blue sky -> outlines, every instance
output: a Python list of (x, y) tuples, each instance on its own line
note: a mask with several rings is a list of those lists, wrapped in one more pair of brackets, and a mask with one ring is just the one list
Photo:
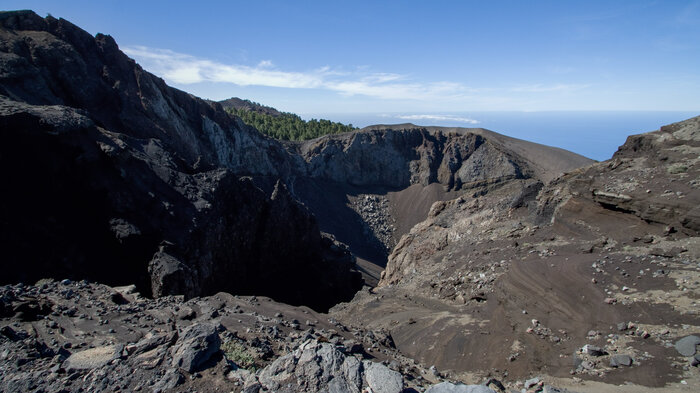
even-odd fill
[[(162, 1), (5, 1), (3, 9), (32, 9), (43, 16), (63, 17), (94, 34), (99, 32), (112, 35), (123, 50), (150, 71), (164, 78), (169, 84), (202, 97), (218, 100), (236, 95), (296, 113), (339, 113), (396, 112), (423, 114), (480, 111), (648, 110), (663, 111), (700, 111), (700, 1), (367, 1), (224, 1), (220, 2)], [(456, 123), (469, 124), (468, 117), (453, 115)]]

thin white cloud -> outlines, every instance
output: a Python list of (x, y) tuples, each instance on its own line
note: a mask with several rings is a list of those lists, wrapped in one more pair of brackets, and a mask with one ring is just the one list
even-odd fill
[(384, 115), (384, 117), (389, 117), (402, 119), (407, 120), (422, 120), (445, 121), (450, 121), (471, 124), (477, 124), (480, 122), (474, 119), (462, 117), (447, 115), (420, 114), (419, 114), (412, 115)]
[(270, 68), (274, 66), (274, 64), (269, 60), (263, 60), (258, 63), (258, 67), (263, 68)]
[(551, 85), (534, 84), (528, 85), (517, 86), (509, 90), (514, 92), (533, 93), (552, 92), (556, 92), (573, 91), (583, 89), (589, 87), (589, 85), (583, 84), (559, 84)]
[(253, 67), (244, 65), (224, 64), (165, 49), (158, 49), (139, 46), (130, 46), (123, 49), (125, 53), (134, 58), (145, 68), (171, 82), (179, 84), (191, 84), (203, 82), (218, 82), (231, 83), (243, 86), (259, 86), (331, 90), (347, 96), (360, 95), (384, 99), (444, 99), (458, 97), (475, 90), (458, 83), (445, 82), (425, 83), (412, 82), (404, 75), (391, 73), (345, 72), (334, 70), (327, 66), (306, 72), (293, 72), (276, 70), (271, 60), (263, 60)]
[(140, 46), (131, 46), (123, 49), (125, 53), (133, 57), (147, 69), (169, 81), (181, 84), (190, 84), (202, 82), (226, 82), (244, 86), (254, 85), (275, 87), (298, 88), (316, 88), (321, 87), (323, 80), (322, 73), (309, 73), (287, 72), (269, 69), (273, 64), (269, 61), (264, 61), (255, 67), (240, 65), (227, 65), (164, 49), (157, 49)]
[[(124, 52), (135, 59), (146, 69), (162, 77), (170, 83), (187, 85), (204, 82), (230, 83), (242, 86), (260, 86), (305, 89), (321, 89), (335, 92), (345, 96), (354, 96), (358, 95), (387, 100), (417, 100), (438, 102), (447, 101), (482, 102), (495, 99), (490, 94), (519, 92), (528, 93), (540, 93), (558, 91), (565, 91), (587, 87), (584, 85), (529, 85), (498, 89), (490, 88), (475, 89), (460, 83), (446, 81), (436, 82), (417, 82), (404, 75), (393, 73), (373, 73), (361, 67), (352, 72), (333, 69), (327, 66), (304, 72), (283, 71), (276, 68), (271, 60), (262, 60), (255, 66), (235, 64), (226, 64), (164, 49), (151, 48), (142, 46), (129, 46), (122, 48)], [(467, 122), (472, 119), (449, 119), (455, 121)]]

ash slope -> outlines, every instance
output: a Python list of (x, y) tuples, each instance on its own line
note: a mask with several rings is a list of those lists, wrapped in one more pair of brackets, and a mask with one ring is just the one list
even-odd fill
[[(700, 334), (698, 303), (700, 296), (700, 239), (698, 209), (700, 202), (700, 117), (663, 127), (658, 131), (630, 137), (611, 160), (577, 169), (543, 186), (528, 180), (513, 181), (496, 190), (488, 190), (433, 204), (428, 219), (412, 228), (394, 248), (376, 291), (360, 293), (352, 302), (334, 307), (331, 314), (345, 323), (390, 330), (399, 351), (460, 379), (489, 376), (520, 378), (540, 374), (561, 377), (574, 376), (617, 384), (627, 381), (658, 388), (700, 375), (691, 358), (682, 357), (672, 345), (682, 337)], [(619, 356), (633, 358), (631, 367), (610, 364)], [(602, 348), (600, 352), (581, 351), (587, 343)]]

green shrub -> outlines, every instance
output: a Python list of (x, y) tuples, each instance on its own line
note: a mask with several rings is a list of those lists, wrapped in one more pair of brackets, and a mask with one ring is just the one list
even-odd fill
[(234, 340), (224, 342), (221, 346), (221, 349), (225, 357), (230, 361), (242, 368), (247, 369), (255, 367), (255, 359), (253, 355), (246, 349), (244, 345), (239, 342)]
[(281, 140), (306, 140), (329, 134), (333, 134), (352, 131), (357, 129), (351, 124), (347, 125), (340, 123), (322, 119), (320, 120), (314, 119), (307, 121), (302, 120), (298, 115), (290, 113), (280, 112), (277, 114), (269, 114), (243, 108), (239, 109), (233, 108), (227, 108), (226, 111), (241, 118), (244, 123), (254, 127), (261, 132), (273, 138)]
[(676, 163), (669, 166), (668, 171), (671, 174), (675, 174), (686, 173), (688, 169), (689, 168), (685, 165), (680, 163)]

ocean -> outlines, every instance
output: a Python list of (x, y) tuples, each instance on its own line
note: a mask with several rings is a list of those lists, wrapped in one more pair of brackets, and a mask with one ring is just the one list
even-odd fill
[(384, 113), (304, 114), (303, 119), (322, 118), (362, 127), (377, 124), (387, 124), (410, 123), (427, 126), (442, 126), (476, 128), (483, 128), (513, 137), (547, 145), (559, 147), (599, 161), (609, 159), (619, 146), (623, 144), (629, 135), (658, 130), (660, 126), (698, 116), (700, 112), (638, 111), (553, 111), (551, 112), (456, 112), (434, 113)]

